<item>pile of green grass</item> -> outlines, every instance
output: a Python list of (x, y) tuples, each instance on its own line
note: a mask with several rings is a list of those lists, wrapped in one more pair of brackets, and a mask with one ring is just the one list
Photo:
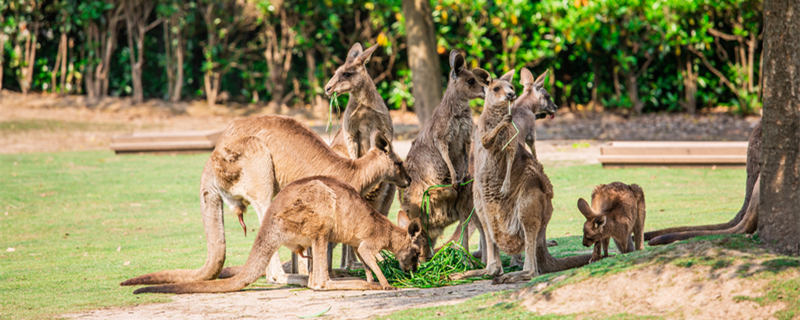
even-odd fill
[[(429, 260), (421, 264), (416, 272), (404, 272), (400, 267), (399, 263), (391, 252), (383, 251), (381, 253), (383, 260), (378, 262), (380, 269), (391, 285), (402, 288), (428, 288), (462, 284), (471, 282), (482, 278), (471, 278), (455, 280), (450, 279), (450, 275), (484, 267), (483, 263), (478, 259), (473, 256), (464, 248), (460, 245), (454, 242), (449, 242), (443, 247)], [(357, 275), (365, 278), (364, 270), (357, 270)]]

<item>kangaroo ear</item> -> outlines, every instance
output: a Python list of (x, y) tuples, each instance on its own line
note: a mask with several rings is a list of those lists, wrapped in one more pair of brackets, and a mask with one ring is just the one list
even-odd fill
[(376, 131), (372, 133), (371, 140), (371, 147), (374, 148), (378, 149), (385, 152), (389, 152), (390, 143), (386, 137), (380, 132)]
[(488, 85), (491, 81), (491, 76), (489, 72), (483, 69), (479, 68), (474, 68), (476, 69), (472, 69), (473, 74), (477, 77), (478, 81), (484, 86), (488, 86)]
[(413, 220), (409, 225), (407, 230), (410, 237), (414, 238), (415, 237), (420, 233), (421, 229), (420, 225), (419, 224), (416, 220)]
[(363, 51), (362, 47), (360, 43), (356, 42), (350, 49), (347, 55), (346, 62), (347, 63), (349, 63), (353, 61), (361, 55)]
[(597, 215), (593, 212), (593, 210), (589, 205), (583, 198), (579, 198), (577, 204), (579, 210), (583, 215), (585, 217), (588, 219), (593, 217)]
[(527, 87), (531, 86), (534, 82), (534, 79), (532, 73), (526, 68), (522, 68), (520, 72), (520, 84), (524, 86), (522, 87)]
[(365, 64), (370, 59), (372, 55), (376, 50), (379, 46), (377, 45), (373, 45), (373, 46), (365, 50), (354, 60), (356, 64), (360, 64), (361, 65)]
[(595, 218), (594, 223), (593, 221), (594, 228), (598, 228), (602, 227), (606, 224), (607, 220), (606, 216), (605, 215), (601, 215), (600, 217)]
[(549, 71), (549, 69), (538, 76), (534, 82), (534, 85), (542, 87), (544, 83), (544, 81)]
[(464, 68), (465, 62), (464, 57), (459, 51), (454, 49), (450, 53), (449, 61), (451, 69), (450, 74), (451, 78), (455, 78)]
[(513, 81), (514, 73), (515, 75), (515, 70), (512, 69), (501, 76), (499, 79), (505, 81), (509, 82), (509, 83)]
[(405, 211), (401, 209), (401, 210), (398, 211), (397, 222), (398, 226), (402, 228), (406, 228), (410, 225), (411, 221)]

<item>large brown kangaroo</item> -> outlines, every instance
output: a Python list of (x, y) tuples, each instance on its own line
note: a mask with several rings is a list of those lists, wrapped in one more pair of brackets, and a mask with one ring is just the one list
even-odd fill
[[(413, 222), (406, 228), (395, 226), (384, 216), (376, 211), (349, 185), (328, 177), (311, 177), (298, 180), (284, 187), (267, 210), (247, 261), (241, 271), (231, 278), (206, 281), (146, 287), (135, 290), (134, 293), (208, 293), (238, 291), (257, 280), (266, 266), (269, 257), (275, 255), (281, 245), (287, 246), (292, 252), (301, 252), (310, 247), (313, 253), (313, 269), (307, 282), (308, 287), (316, 290), (335, 289), (342, 290), (395, 289), (388, 282), (376, 262), (376, 255), (382, 250), (389, 250), (394, 253), (404, 271), (416, 270), (420, 249), (414, 243), (420, 232), (420, 226)], [(367, 266), (367, 280), (331, 280), (328, 271), (327, 251), (329, 242), (345, 243), (357, 249), (357, 254)], [(373, 283), (372, 272), (377, 276), (379, 283)]]
[[(504, 74), (500, 79), (492, 80), (486, 90), (484, 109), (478, 122), (473, 138), (473, 153), (475, 169), (475, 180), (473, 184), (475, 211), (480, 219), (482, 231), (486, 240), (485, 252), (481, 254), (488, 260), (485, 269), (466, 272), (456, 277), (467, 277), (487, 275), (497, 276), (495, 282), (510, 282), (526, 280), (542, 272), (550, 272), (579, 266), (588, 263), (589, 255), (557, 259), (550, 256), (546, 246), (546, 227), (552, 215), (552, 186), (542, 167), (518, 141), (512, 141), (506, 149), (503, 148), (515, 133), (508, 110), (508, 104), (516, 97), (511, 82), (514, 71)], [(501, 250), (513, 255), (525, 251), (523, 270), (503, 275), (499, 252)], [(506, 168), (509, 164), (513, 167), (510, 177), (510, 189), (506, 192), (501, 192), (506, 176)]]
[[(205, 264), (198, 270), (167, 270), (144, 275), (124, 281), (121, 285), (152, 284), (184, 282), (215, 279), (220, 273), (225, 260), (225, 237), (223, 225), (223, 201), (239, 212), (243, 212), (247, 205), (253, 206), (261, 222), (274, 196), (286, 185), (300, 179), (313, 176), (328, 176), (347, 182), (355, 189), (364, 192), (384, 180), (406, 187), (410, 181), (400, 159), (394, 152), (388, 140), (378, 133), (373, 135), (373, 146), (363, 157), (354, 160), (340, 156), (328, 147), (321, 138), (308, 128), (292, 118), (281, 116), (262, 116), (233, 121), (224, 132), (203, 171), (200, 189), (201, 203), (208, 250)], [(269, 265), (268, 280), (286, 282), (286, 277), (276, 253)], [(238, 268), (226, 269), (226, 277), (235, 274)]]
[[(472, 209), (472, 194), (470, 186), (459, 186), (471, 178), (468, 169), (468, 159), (473, 128), (472, 112), (469, 106), (469, 100), (484, 97), (484, 89), (490, 77), (487, 71), (477, 68), (471, 70), (466, 67), (464, 56), (454, 49), (450, 54), (450, 72), (447, 89), (439, 106), (435, 109), (431, 118), (424, 126), (410, 148), (405, 164), (412, 181), (408, 188), (401, 189), (400, 198), (402, 209), (413, 219), (422, 219), (423, 229), (432, 242), (425, 249), (425, 258), (429, 258), (431, 253), (429, 249), (435, 245), (436, 240), (441, 234), (444, 228), (456, 221), (465, 221)], [(426, 189), (432, 186), (453, 184), (452, 187), (430, 189), (430, 209), (426, 217), (421, 211), (421, 200)], [(462, 244), (468, 249), (468, 237), (463, 237)]]
[[(326, 94), (336, 93), (341, 94), (349, 93), (350, 97), (342, 117), (341, 128), (336, 133), (330, 147), (342, 155), (354, 159), (363, 155), (369, 147), (369, 137), (377, 132), (382, 134), (391, 143), (393, 139), (393, 127), (389, 111), (367, 71), (366, 64), (374, 52), (379, 46), (375, 45), (363, 51), (360, 43), (356, 43), (351, 48), (348, 53), (344, 64), (338, 68), (325, 87)], [(392, 204), (396, 188), (392, 183), (382, 183), (363, 193), (366, 200), (378, 211), (387, 215)], [(354, 266), (355, 260), (353, 249), (344, 245), (342, 257), (342, 265), (350, 269)]]
[(711, 225), (692, 226), (676, 227), (653, 231), (644, 233), (644, 237), (650, 245), (659, 245), (703, 235), (724, 234), (739, 234), (743, 233), (752, 234), (757, 230), (757, 211), (760, 200), (760, 182), (761, 134), (761, 124), (760, 120), (751, 133), (748, 143), (746, 167), (747, 176), (746, 181), (746, 190), (744, 202), (741, 208), (734, 218), (726, 223)]

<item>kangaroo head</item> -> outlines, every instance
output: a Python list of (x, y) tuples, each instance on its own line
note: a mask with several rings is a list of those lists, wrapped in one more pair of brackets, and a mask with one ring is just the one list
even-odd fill
[(484, 108), (507, 107), (509, 103), (513, 102), (516, 96), (512, 82), (514, 74), (514, 70), (512, 70), (499, 77), (501, 78), (491, 80), (485, 89)]
[(602, 212), (597, 214), (590, 205), (581, 197), (578, 201), (578, 209), (583, 214), (586, 219), (583, 229), (583, 245), (588, 247), (601, 240), (606, 237), (605, 228), (607, 220), (607, 216)]
[(368, 152), (377, 153), (377, 162), (381, 163), (383, 168), (386, 168), (387, 172), (384, 178), (384, 180), (401, 188), (405, 188), (409, 186), (411, 182), (411, 179), (404, 167), (403, 162), (397, 154), (393, 150), (392, 144), (383, 134), (376, 130), (372, 135), (371, 140), (371, 146)]
[(479, 68), (467, 69), (464, 56), (458, 50), (452, 50), (450, 54), (449, 62), (451, 70), (450, 72), (447, 90), (454, 90), (455, 95), (467, 97), (470, 99), (484, 98), (484, 88), (489, 82), (490, 76), (487, 71)]
[(395, 248), (396, 252), (394, 252), (395, 256), (403, 270), (407, 272), (412, 271), (416, 272), (419, 261), (421, 250), (425, 244), (421, 226), (418, 220), (410, 220), (404, 211), (400, 210), (398, 213), (398, 226), (407, 230), (406, 236), (408, 241), (402, 246), (398, 248)]
[(553, 101), (551, 96), (545, 89), (543, 85), (548, 71), (546, 71), (540, 75), (534, 80), (533, 74), (526, 68), (521, 68), (520, 82), (523, 86), (523, 92), (517, 100), (517, 103), (530, 108), (533, 113), (537, 115), (537, 118), (542, 118), (547, 116), (554, 117), (556, 111), (558, 107)]
[(375, 45), (363, 51), (360, 43), (355, 43), (351, 48), (348, 53), (344, 64), (339, 67), (325, 86), (325, 92), (328, 96), (334, 93), (342, 94), (351, 92), (366, 85), (371, 79), (366, 69), (365, 65), (378, 46)]

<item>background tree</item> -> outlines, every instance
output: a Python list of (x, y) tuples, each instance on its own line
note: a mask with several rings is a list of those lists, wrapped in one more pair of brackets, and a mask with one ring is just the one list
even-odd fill
[(406, 36), (408, 47), (408, 62), (412, 77), (415, 112), (421, 123), (425, 123), (430, 117), (433, 111), (438, 105), (442, 97), (442, 73), (436, 47), (435, 29), (433, 24), (430, 4), (429, 0), (403, 0), (402, 4), (405, 21)]
[(123, 5), (123, 14), (125, 22), (128, 48), (130, 52), (129, 60), (131, 67), (131, 76), (133, 87), (133, 103), (143, 103), (142, 69), (144, 61), (145, 39), (146, 33), (157, 26), (162, 21), (158, 18), (153, 21), (148, 21), (155, 6), (154, 0), (124, 0)]
[(764, 102), (763, 133), (761, 184), (761, 199), (758, 211), (758, 235), (769, 246), (784, 254), (800, 255), (800, 185), (800, 23), (796, 20), (800, 13), (800, 3), (794, 0), (765, 0), (764, 75)]

